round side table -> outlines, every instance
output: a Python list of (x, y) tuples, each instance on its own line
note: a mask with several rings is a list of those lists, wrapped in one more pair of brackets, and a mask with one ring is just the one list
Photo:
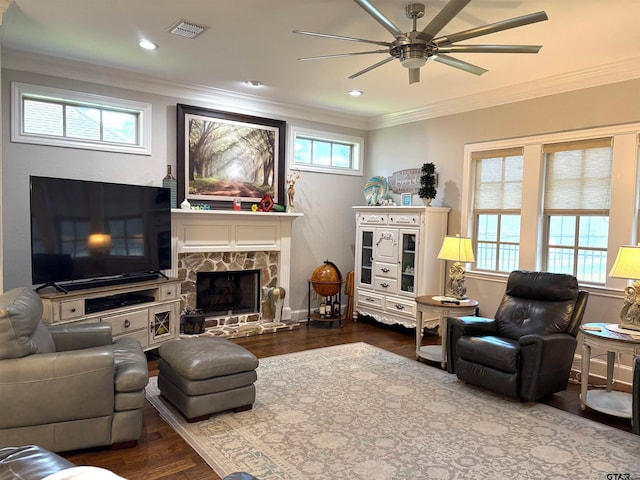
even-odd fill
[[(580, 406), (584, 410), (586, 406), (598, 411), (623, 418), (632, 418), (632, 395), (629, 393), (612, 390), (616, 354), (630, 354), (635, 357), (640, 356), (640, 338), (635, 339), (629, 334), (617, 330), (617, 324), (603, 323), (589, 323), (581, 326), (580, 330), (582, 334), (582, 361)], [(607, 351), (607, 383), (606, 390), (588, 390), (591, 353), (591, 347)]]
[[(446, 344), (446, 337), (447, 333), (446, 318), (450, 316), (455, 317), (476, 315), (477, 309), (479, 302), (473, 299), (469, 299), (461, 300), (456, 303), (445, 302), (435, 299), (433, 295), (416, 296), (417, 309), (416, 320), (416, 359), (422, 358), (432, 361), (440, 361), (442, 368), (445, 368), (447, 359)], [(442, 345), (434, 345), (422, 346), (423, 331), (425, 327), (432, 328), (437, 326), (441, 337)]]

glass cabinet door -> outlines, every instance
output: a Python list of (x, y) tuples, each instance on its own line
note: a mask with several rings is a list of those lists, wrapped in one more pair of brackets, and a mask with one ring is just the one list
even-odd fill
[(372, 285), (373, 275), (372, 276), (373, 268), (373, 230), (362, 230), (361, 233), (360, 270), (360, 284)]
[(401, 283), (400, 287), (402, 292), (413, 293), (416, 291), (416, 273), (417, 251), (416, 247), (417, 241), (417, 233), (413, 232), (401, 232)]
[(177, 311), (174, 303), (169, 305), (150, 307), (150, 343), (153, 343), (167, 339), (174, 337), (174, 324), (177, 320)]

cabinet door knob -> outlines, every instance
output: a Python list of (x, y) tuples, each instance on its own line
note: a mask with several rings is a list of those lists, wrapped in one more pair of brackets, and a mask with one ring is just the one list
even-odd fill
[(127, 318), (124, 322), (124, 326), (125, 328), (129, 328), (130, 326), (130, 322)]
[(385, 283), (381, 283), (381, 287), (386, 288), (390, 287), (389, 286), (389, 283), (388, 285), (385, 281)]
[(389, 268), (383, 267), (385, 268), (381, 268), (381, 271), (385, 273), (387, 273), (391, 270)]
[(395, 306), (398, 310), (402, 310), (406, 307), (403, 305), (399, 304), (395, 304)]
[(369, 302), (373, 302), (375, 301), (374, 299), (370, 297), (366, 297), (365, 300)]
[(71, 313), (75, 313), (76, 312), (76, 308), (71, 308)]

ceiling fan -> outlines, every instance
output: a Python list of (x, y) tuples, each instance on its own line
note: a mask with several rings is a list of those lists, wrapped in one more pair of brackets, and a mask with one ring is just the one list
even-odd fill
[(470, 29), (452, 34), (435, 37), (471, 0), (450, 0), (434, 18), (421, 31), (417, 31), (417, 19), (423, 17), (425, 12), (425, 5), (421, 3), (411, 3), (406, 6), (406, 16), (414, 22), (411, 32), (403, 32), (367, 0), (353, 0), (379, 23), (392, 34), (395, 40), (387, 42), (298, 30), (292, 33), (379, 45), (387, 48), (378, 50), (299, 58), (299, 60), (311, 60), (386, 53), (388, 57), (348, 77), (353, 79), (374, 69), (396, 59), (409, 71), (409, 84), (420, 82), (420, 68), (430, 59), (479, 76), (488, 70), (447, 55), (449, 53), (537, 53), (542, 46), (530, 45), (457, 45), (458, 42), (546, 20), (548, 19), (546, 13), (542, 11)]

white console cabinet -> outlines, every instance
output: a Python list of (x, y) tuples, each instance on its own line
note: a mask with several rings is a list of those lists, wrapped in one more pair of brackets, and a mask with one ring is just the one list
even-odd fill
[(359, 315), (368, 315), (385, 324), (399, 324), (411, 328), (416, 327), (416, 296), (442, 294), (445, 274), (445, 262), (436, 258), (447, 230), (448, 208), (408, 206), (396, 207), (377, 206), (373, 207), (355, 206), (357, 228), (355, 268), (355, 308)]
[(180, 281), (176, 279), (160, 279), (154, 280), (96, 288), (71, 291), (67, 293), (57, 292), (39, 292), (44, 308), (43, 317), (44, 323), (54, 325), (80, 323), (107, 322), (112, 325), (112, 333), (114, 338), (125, 335), (137, 338), (144, 350), (155, 348), (165, 341), (179, 337), (179, 324), (180, 298), (178, 292)]

